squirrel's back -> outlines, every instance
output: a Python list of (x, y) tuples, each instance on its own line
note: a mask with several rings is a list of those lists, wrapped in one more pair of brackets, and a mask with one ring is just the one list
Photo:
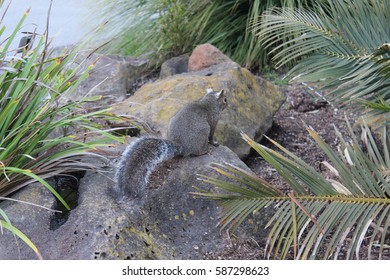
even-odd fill
[(183, 156), (196, 155), (194, 156), (205, 154), (208, 152), (208, 143), (212, 142), (214, 133), (221, 111), (225, 109), (227, 105), (226, 97), (224, 95), (224, 91), (215, 92), (210, 89), (201, 99), (186, 105), (173, 116), (168, 125), (168, 139), (178, 145), (183, 147)]
[[(178, 112), (171, 120), (168, 126), (168, 139), (173, 142), (183, 147), (184, 156), (195, 155), (199, 155), (207, 153), (208, 149), (208, 139), (210, 131), (210, 127), (207, 123), (207, 116), (201, 114), (202, 110), (195, 104), (189, 104), (185, 109)], [(191, 130), (186, 130), (186, 133), (183, 133), (183, 127), (191, 128)]]

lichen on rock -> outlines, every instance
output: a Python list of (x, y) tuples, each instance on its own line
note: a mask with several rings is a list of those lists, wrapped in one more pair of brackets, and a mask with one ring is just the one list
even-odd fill
[(208, 87), (216, 90), (225, 89), (228, 100), (228, 106), (221, 115), (215, 135), (218, 142), (230, 148), (241, 158), (245, 157), (249, 152), (251, 148), (239, 137), (242, 130), (251, 137), (259, 141), (263, 135), (272, 126), (272, 118), (281, 105), (285, 101), (285, 97), (278, 87), (267, 81), (259, 79), (246, 69), (233, 62), (225, 62), (200, 71), (171, 76), (167, 78), (146, 84), (138, 90), (135, 94), (124, 101), (113, 106), (113, 111), (119, 114), (139, 117), (146, 121), (161, 137), (166, 137), (167, 126), (171, 117), (186, 104), (202, 97)]

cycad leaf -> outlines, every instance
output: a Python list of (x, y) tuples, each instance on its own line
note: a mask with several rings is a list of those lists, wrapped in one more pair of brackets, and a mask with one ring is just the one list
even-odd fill
[(335, 101), (343, 105), (360, 103), (362, 99), (371, 102), (376, 102), (376, 98), (380, 97), (387, 101), (390, 97), (389, 93), (390, 81), (390, 67), (388, 62), (390, 58), (390, 30), (388, 26), (388, 20), (390, 16), (390, 2), (386, 0), (358, 1), (353, 4), (347, 0), (331, 0), (324, 2), (320, 2), (309, 9), (278, 8), (267, 11), (252, 25), (252, 30), (262, 41), (264, 46), (269, 49), (271, 54), (276, 62), (276, 67), (281, 67), (287, 64), (296, 64), (288, 74), (295, 81), (320, 81), (323, 86), (331, 89), (330, 96)]
[[(293, 189), (303, 190), (299, 193), (284, 194), (260, 180), (255, 180), (254, 175), (227, 164), (219, 165), (214, 170), (225, 178), (219, 179), (205, 178), (206, 182), (213, 184), (226, 192), (214, 193), (203, 191), (195, 194), (202, 196), (217, 199), (224, 210), (220, 222), (221, 227), (231, 226), (234, 230), (249, 214), (271, 205), (276, 205), (275, 213), (265, 226), (270, 230), (265, 246), (265, 258), (288, 258), (292, 256), (297, 259), (332, 258), (337, 259), (341, 258), (358, 259), (363, 249), (372, 254), (374, 245), (380, 247), (374, 251), (380, 259), (384, 255), (388, 240), (390, 201), (384, 194), (388, 184), (383, 174), (383, 163), (387, 162), (389, 156), (382, 156), (377, 147), (374, 138), (368, 133), (366, 139), (367, 150), (370, 155), (365, 155), (357, 142), (357, 136), (351, 135), (352, 143), (346, 142), (339, 133), (341, 147), (339, 153), (332, 150), (313, 130), (309, 129), (309, 133), (319, 145), (329, 158), (333, 169), (338, 178), (332, 180), (348, 191), (344, 193), (337, 192), (333, 185), (301, 160), (277, 143), (272, 142), (285, 153), (289, 158), (256, 143), (247, 136), (243, 134), (244, 139), (269, 162)], [(367, 233), (372, 230), (378, 237), (367, 240)], [(318, 192), (318, 185), (325, 189)], [(387, 142), (387, 136), (382, 139)], [(307, 187), (309, 191), (303, 189)]]

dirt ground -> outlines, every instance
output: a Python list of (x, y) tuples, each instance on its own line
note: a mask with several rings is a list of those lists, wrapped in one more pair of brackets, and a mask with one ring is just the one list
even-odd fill
[[(272, 127), (265, 135), (280, 144), (288, 150), (296, 155), (318, 171), (322, 173), (329, 172), (322, 167), (321, 162), (326, 160), (325, 155), (316, 143), (310, 136), (307, 130), (308, 127), (313, 128), (325, 142), (330, 145), (333, 149), (337, 149), (339, 142), (335, 132), (335, 127), (344, 137), (350, 133), (347, 126), (346, 117), (353, 125), (358, 117), (350, 111), (343, 109), (338, 109), (323, 99), (319, 96), (307, 86), (300, 84), (294, 84), (281, 87), (286, 95), (287, 99), (280, 109), (275, 115)], [(261, 157), (254, 153), (247, 158), (245, 162), (251, 170), (268, 182), (286, 190), (287, 186), (270, 166)], [(273, 149), (276, 147), (265, 138), (262, 139), (262, 144)]]

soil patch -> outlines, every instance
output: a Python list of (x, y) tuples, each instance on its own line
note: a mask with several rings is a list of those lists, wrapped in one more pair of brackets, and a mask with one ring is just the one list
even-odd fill
[[(283, 89), (287, 98), (286, 102), (274, 116), (273, 125), (266, 135), (266, 136), (282, 145), (285, 148), (303, 160), (308, 164), (327, 176), (331, 176), (321, 163), (327, 159), (325, 155), (315, 141), (310, 136), (307, 130), (309, 127), (315, 130), (322, 139), (334, 149), (341, 143), (336, 135), (336, 129), (346, 138), (349, 134), (349, 130), (347, 124), (346, 117), (353, 125), (358, 117), (353, 112), (339, 109), (334, 107), (319, 96), (309, 90), (305, 85), (297, 84), (284, 86)], [(270, 165), (256, 153), (252, 153), (245, 162), (251, 170), (271, 184), (277, 186), (286, 191), (290, 189), (286, 184)], [(262, 144), (273, 149), (278, 149), (267, 139), (263, 137)]]

